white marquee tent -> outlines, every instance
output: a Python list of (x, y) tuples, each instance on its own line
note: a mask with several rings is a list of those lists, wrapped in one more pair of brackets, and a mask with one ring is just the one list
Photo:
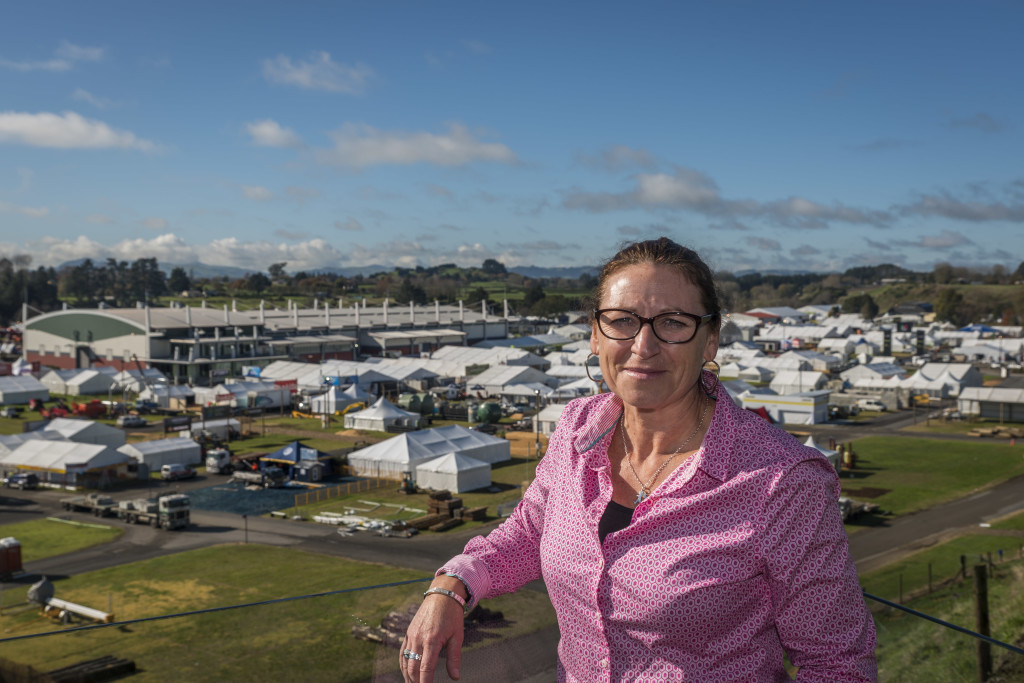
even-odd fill
[(164, 464), (174, 464), (197, 465), (202, 462), (202, 450), (199, 444), (192, 439), (172, 437), (127, 444), (116, 449), (121, 453), (129, 456), (148, 467), (151, 472), (159, 470)]
[(425, 462), (415, 468), (415, 481), (419, 487), (437, 490), (446, 490), (456, 493), (460, 493), (485, 488), (491, 485), (491, 468), (490, 464), (462, 454), (450, 453)]
[(38, 379), (29, 375), (12, 376), (0, 376), (0, 404), (5, 405), (28, 404), (31, 399), (36, 398), (43, 400), (49, 400), (50, 392)]
[(104, 483), (125, 472), (132, 458), (105, 445), (36, 439), (32, 439), (0, 458), (0, 466), (5, 470), (26, 470), (35, 471), (43, 481), (64, 485), (77, 485), (88, 474)]
[(400, 480), (403, 472), (414, 471), (419, 465), (449, 453), (465, 455), (488, 464), (510, 460), (510, 443), (506, 440), (457, 425), (405, 433), (349, 454), (348, 463), (353, 472), (361, 476), (378, 476)]
[(359, 429), (381, 431), (386, 431), (387, 426), (394, 425), (413, 427), (419, 426), (421, 417), (418, 413), (408, 412), (397, 407), (382, 397), (371, 407), (361, 411), (346, 414), (344, 418), (345, 427), (349, 429)]
[(126, 434), (124, 430), (90, 420), (69, 418), (56, 418), (49, 421), (42, 429), (44, 431), (53, 432), (72, 442), (80, 443), (105, 445), (115, 449), (126, 443)]

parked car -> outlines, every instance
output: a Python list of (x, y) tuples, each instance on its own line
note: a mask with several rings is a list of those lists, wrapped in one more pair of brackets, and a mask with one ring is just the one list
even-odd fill
[(16, 406), (7, 406), (0, 410), (0, 416), (10, 418), (18, 418), (20, 415), (20, 408)]
[(40, 481), (37, 474), (29, 472), (19, 472), (11, 475), (3, 479), (4, 485), (9, 488), (26, 489), (37, 489)]
[(164, 464), (161, 469), (161, 478), (164, 480), (176, 480), (192, 478), (196, 476), (196, 471), (192, 468), (186, 465), (180, 464)]
[(149, 422), (144, 418), (138, 415), (122, 415), (117, 418), (117, 427), (130, 428), (145, 427), (149, 425)]

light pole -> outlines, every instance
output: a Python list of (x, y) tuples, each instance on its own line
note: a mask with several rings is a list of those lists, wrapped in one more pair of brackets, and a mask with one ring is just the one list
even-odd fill
[(244, 530), (244, 543), (247, 544), (248, 542), (248, 533), (247, 518), (247, 514), (243, 514)]
[(540, 390), (535, 388), (536, 408), (536, 412), (534, 420), (535, 424), (535, 454), (539, 459), (541, 450), (539, 437), (540, 425), (541, 399)]

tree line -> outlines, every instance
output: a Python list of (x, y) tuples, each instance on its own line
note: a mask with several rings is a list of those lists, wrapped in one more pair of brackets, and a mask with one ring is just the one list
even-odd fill
[[(513, 314), (549, 318), (567, 311), (582, 311), (587, 305), (586, 296), (596, 285), (596, 276), (588, 271), (574, 278), (532, 278), (511, 271), (495, 259), (487, 259), (478, 267), (462, 267), (449, 263), (429, 267), (399, 268), (370, 275), (346, 276), (300, 270), (289, 274), (286, 261), (270, 264), (266, 270), (235, 278), (226, 277), (194, 278), (180, 266), (165, 274), (155, 258), (98, 262), (89, 259), (58, 270), (40, 267), (32, 270), (29, 256), (0, 257), (0, 322), (6, 325), (19, 318), (22, 301), (43, 312), (59, 308), (63, 302), (82, 308), (99, 306), (132, 307), (139, 303), (166, 305), (168, 297), (194, 296), (247, 298), (368, 299), (375, 303), (387, 298), (399, 304), (464, 303), (473, 307), (485, 300), (492, 309), (498, 309), (507, 297)], [(775, 306), (831, 305), (871, 318), (905, 301), (926, 301), (933, 306), (937, 319), (959, 324), (986, 321), (1018, 325), (1024, 318), (1024, 287), (997, 287), (1024, 281), (1024, 262), (1012, 273), (999, 265), (984, 273), (940, 262), (929, 272), (916, 272), (891, 264), (852, 268), (838, 274), (715, 273), (725, 306), (733, 312)], [(970, 297), (963, 294), (965, 285), (997, 285), (971, 289)]]

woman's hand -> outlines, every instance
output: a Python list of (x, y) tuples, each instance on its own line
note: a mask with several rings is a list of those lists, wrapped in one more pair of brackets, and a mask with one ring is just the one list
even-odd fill
[[(452, 679), (458, 679), (464, 631), (462, 606), (455, 600), (443, 594), (430, 594), (425, 597), (407, 631), (400, 655), (400, 667), (406, 683), (429, 683), (433, 681), (442, 648), (446, 648), (446, 666), (448, 674)], [(465, 597), (466, 591), (460, 580), (449, 577), (439, 577), (430, 585), (454, 591)], [(404, 657), (407, 651), (421, 655), (421, 659)]]

